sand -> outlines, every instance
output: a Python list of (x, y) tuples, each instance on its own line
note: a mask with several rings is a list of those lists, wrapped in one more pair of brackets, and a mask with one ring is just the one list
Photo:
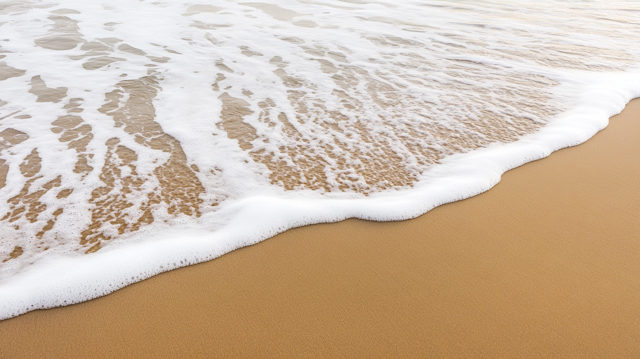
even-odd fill
[(449, 358), (640, 358), (640, 99), (635, 99), (620, 115), (613, 117), (610, 126), (583, 145), (559, 151), (549, 157), (507, 172), (497, 186), (482, 195), (440, 207), (412, 221), (385, 223), (350, 220), (335, 224), (320, 224), (292, 230), (253, 246), (241, 249), (209, 262), (165, 273), (98, 299), (72, 306), (32, 312), (0, 323), (0, 358), (272, 358), (380, 358), (384, 357)]

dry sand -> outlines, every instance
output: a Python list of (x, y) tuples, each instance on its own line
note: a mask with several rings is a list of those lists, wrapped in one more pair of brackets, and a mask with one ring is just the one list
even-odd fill
[(507, 358), (640, 358), (640, 99), (632, 101), (622, 114), (613, 118), (610, 126), (583, 145), (553, 153), (549, 158), (522, 166), (505, 174), (501, 183), (487, 193), (438, 208), (414, 220), (392, 223), (377, 223), (355, 220), (297, 228), (248, 248), (241, 249), (210, 262), (165, 273), (93, 301), (62, 308), (32, 312), (0, 323), (0, 358), (211, 358), (215, 357), (350, 358), (408, 357)]

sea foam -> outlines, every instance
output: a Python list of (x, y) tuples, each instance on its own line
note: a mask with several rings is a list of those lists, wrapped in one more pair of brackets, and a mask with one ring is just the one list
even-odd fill
[(355, 218), (382, 221), (414, 218), (439, 205), (479, 194), (495, 185), (505, 171), (591, 138), (632, 98), (640, 96), (640, 27), (640, 5), (633, 1), (579, 2), (531, 1), (405, 1), (275, 0), (255, 2), (217, 1), (44, 1), (4, 1), (0, 9), (0, 320), (32, 310), (82, 302), (171, 269), (209, 260), (297, 226)]

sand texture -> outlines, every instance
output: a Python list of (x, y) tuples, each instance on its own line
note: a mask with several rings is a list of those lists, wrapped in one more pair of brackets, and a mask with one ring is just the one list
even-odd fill
[(622, 114), (613, 117), (610, 126), (583, 145), (559, 151), (546, 158), (508, 172), (494, 189), (478, 196), (440, 207), (416, 219), (402, 222), (380, 223), (353, 220), (294, 229), (256, 245), (233, 252), (210, 262), (165, 273), (101, 298), (73, 306), (33, 312), (0, 323), (0, 358), (308, 358), (635, 358), (640, 357), (640, 98), (631, 102)]

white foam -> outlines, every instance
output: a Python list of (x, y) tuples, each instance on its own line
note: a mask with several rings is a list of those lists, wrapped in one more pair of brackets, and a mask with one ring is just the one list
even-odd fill
[[(28, 119), (9, 117), (0, 121), (0, 131), (10, 127), (28, 134), (30, 139), (1, 152), (10, 167), (6, 186), (0, 190), (0, 215), (10, 211), (9, 199), (19, 194), (28, 179), (20, 175), (19, 164), (36, 147), (43, 162), (34, 189), (62, 176), (62, 188), (74, 188), (72, 195), (63, 200), (48, 192), (39, 200), (48, 206), (34, 224), (25, 218), (0, 224), (2, 256), (19, 243), (26, 253), (0, 266), (0, 320), (32, 310), (70, 304), (92, 299), (167, 270), (212, 259), (240, 247), (253, 244), (293, 227), (322, 222), (333, 222), (353, 217), (381, 221), (414, 218), (439, 205), (476, 195), (497, 184), (503, 172), (561, 149), (584, 142), (608, 124), (609, 117), (620, 112), (629, 100), (640, 95), (640, 52), (635, 46), (640, 6), (630, 1), (581, 4), (582, 8), (552, 2), (515, 2), (509, 6), (488, 1), (471, 4), (443, 1), (374, 2), (366, 4), (284, 0), (261, 1), (290, 11), (279, 12), (272, 6), (245, 5), (231, 1), (215, 2), (217, 9), (197, 7), (182, 1), (153, 2), (105, 1), (101, 8), (96, 1), (63, 0), (49, 7), (27, 2), (0, 10), (2, 37), (11, 40), (0, 42), (7, 65), (27, 73), (0, 81), (1, 117), (15, 111), (32, 116)], [(156, 69), (162, 90), (153, 101), (156, 117), (164, 132), (178, 139), (189, 160), (201, 170), (196, 174), (205, 189), (200, 218), (168, 214), (164, 203), (154, 210), (155, 223), (107, 242), (97, 254), (80, 254), (77, 238), (91, 221), (91, 191), (104, 185), (99, 176), (108, 154), (105, 142), (114, 136), (137, 154), (136, 169), (146, 181), (143, 189), (130, 195), (130, 217), (135, 219), (148, 193), (158, 185), (152, 171), (169, 156), (142, 144), (100, 110), (108, 93), (123, 79), (140, 79), (152, 68)], [(268, 179), (271, 172), (218, 126), (223, 105), (219, 97), (223, 92), (247, 102), (253, 113), (242, 120), (257, 130), (252, 146), (277, 153), (282, 146), (310, 146), (328, 164), (324, 170), (332, 191), (300, 189), (288, 192)], [(501, 143), (477, 137), (484, 148), (471, 151), (448, 149), (450, 139), (425, 136), (414, 138), (424, 146), (432, 146), (447, 155), (436, 165), (425, 167), (403, 141), (409, 127), (427, 123), (423, 115), (436, 116), (431, 120), (467, 133), (462, 118), (491, 126), (481, 115), (488, 110), (509, 118), (526, 117), (545, 125), (539, 131), (522, 136), (515, 142)], [(369, 154), (386, 142), (403, 161), (403, 169), (419, 178), (410, 187), (376, 187), (354, 169), (354, 186), (344, 191), (336, 190), (349, 172), (339, 166), (338, 158), (345, 158), (355, 169), (363, 160), (337, 145), (340, 141)], [(85, 176), (72, 172), (78, 155), (52, 131), (51, 123), (69, 112), (62, 107), (72, 98), (82, 98), (82, 120), (92, 127), (93, 138), (87, 147), (93, 169)], [(303, 121), (290, 120), (302, 139), (289, 138), (281, 122), (273, 128), (259, 118), (261, 100), (272, 99), (271, 118), (282, 112), (294, 120), (301, 109), (291, 102), (291, 90), (305, 92), (309, 102), (326, 106)], [(67, 87), (67, 95), (60, 102), (37, 102), (37, 96), (29, 92), (32, 76), (41, 76), (48, 88)], [(366, 86), (373, 80), (389, 83), (402, 105), (384, 106)], [(324, 66), (360, 68), (359, 84), (341, 87)], [(367, 119), (371, 133), (384, 141), (371, 145), (347, 135), (357, 117)], [(80, 40), (74, 49), (52, 50), (36, 46), (35, 40), (54, 35)], [(322, 127), (322, 120), (333, 110), (346, 115), (341, 131)], [(458, 59), (483, 64), (483, 72), (456, 77)], [(65, 210), (39, 245), (34, 235), (58, 208)], [(103, 55), (124, 60), (90, 71), (82, 65)], [(542, 101), (531, 108), (498, 101), (503, 98), (523, 105), (532, 93)], [(104, 54), (90, 53), (81, 46), (90, 41), (102, 42)], [(336, 89), (361, 102), (356, 110), (345, 106)], [(284, 63), (287, 74), (300, 80), (299, 85), (290, 85), (276, 72)], [(148, 57), (117, 49), (123, 42), (145, 52)], [(80, 14), (51, 15), (56, 9), (76, 9)], [(531, 90), (535, 80), (559, 83)], [(220, 72), (226, 77), (212, 90)], [(395, 131), (379, 115), (391, 118)], [(324, 149), (335, 145), (336, 157)], [(112, 45), (105, 38), (122, 39)], [(597, 10), (602, 20), (589, 14)], [(223, 197), (219, 207), (210, 205)], [(167, 56), (168, 62), (152, 61)], [(248, 50), (262, 55), (242, 54)]]

